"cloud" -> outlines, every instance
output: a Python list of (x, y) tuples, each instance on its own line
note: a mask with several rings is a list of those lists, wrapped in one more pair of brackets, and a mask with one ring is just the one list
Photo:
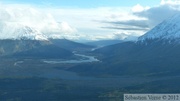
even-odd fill
[(125, 32), (118, 32), (114, 33), (113, 38), (114, 39), (121, 40), (132, 41), (136, 41), (137, 40), (139, 35), (136, 33), (131, 33), (133, 32), (129, 33), (124, 31)]
[(143, 31), (141, 30), (147, 31), (149, 29), (135, 27), (127, 28), (129, 27), (103, 27), (101, 28), (114, 29), (121, 30), (130, 31), (134, 31), (138, 30)]
[(135, 5), (133, 8), (132, 6), (132, 11), (135, 12), (141, 12), (150, 8), (151, 7), (145, 6), (147, 7), (140, 6), (142, 5), (139, 4)]
[[(17, 29), (19, 29), (23, 27), (23, 26), (27, 26), (36, 30), (37, 30), (45, 35), (49, 37), (56, 38), (65, 38), (73, 40), (92, 40), (107, 39), (112, 37), (114, 32), (114, 30), (108, 29), (102, 29), (103, 24), (96, 21), (100, 20), (104, 20), (108, 18), (111, 19), (109, 16), (118, 14), (123, 9), (119, 8), (103, 7), (86, 9), (74, 8), (59, 8), (47, 7), (43, 8), (30, 5), (22, 4), (0, 4), (0, 38), (15, 38), (20, 33), (15, 33)], [(123, 17), (126, 18), (128, 17)]]
[(180, 8), (180, 4), (179, 0), (162, 0), (160, 4), (156, 6), (149, 7), (138, 4), (133, 7), (108, 7), (86, 8), (57, 8), (59, 7), (54, 8), (49, 6), (47, 7), (40, 7), (24, 4), (0, 4), (0, 37), (7, 36), (5, 37), (14, 36), (15, 30), (24, 26), (28, 26), (37, 30), (47, 36), (51, 37), (66, 38), (76, 40), (88, 40), (111, 39), (119, 37), (122, 35), (127, 36), (123, 33), (129, 34), (127, 35), (135, 37), (142, 35), (165, 19), (179, 12)]
[[(15, 35), (16, 29), (18, 29), (22, 27), (23, 26), (27, 26), (36, 30), (37, 30), (45, 35), (49, 37), (56, 38), (65, 38), (73, 40), (91, 40), (108, 39), (112, 39), (114, 35), (117, 31), (137, 32), (140, 36), (145, 30), (146, 32), (148, 25), (145, 23), (143, 23), (144, 19), (133, 15), (128, 12), (131, 8), (125, 7), (108, 7), (88, 8), (84, 9), (78, 8), (63, 8), (43, 7), (45, 8), (40, 7), (40, 8), (35, 6), (23, 4), (1, 4), (0, 7), (0, 27), (1, 25), (0, 31), (1, 29), (0, 38), (5, 37), (5, 38), (18, 36), (19, 35)], [(106, 21), (106, 23), (102, 23), (102, 21)], [(14, 29), (10, 31), (9, 30), (9, 29)]]
[(159, 4), (164, 5), (180, 5), (180, 1), (178, 0), (161, 0), (161, 3)]
[[(128, 10), (131, 8), (119, 7), (100, 7), (98, 8), (88, 8), (84, 9), (76, 8), (64, 8), (48, 9), (47, 11), (52, 13), (52, 14), (56, 19), (63, 20), (76, 27), (78, 31), (79, 36), (81, 36), (82, 37), (78, 39), (86, 38), (87, 40), (91, 40), (108, 39), (112, 39), (114, 33), (120, 30), (114, 27), (115, 28), (110, 28), (111, 23), (113, 23), (116, 21), (122, 20), (137, 19), (137, 20), (140, 18), (132, 15), (130, 15), (128, 14)], [(60, 13), (57, 13), (58, 12)], [(87, 37), (84, 37), (85, 36)]]
[[(132, 35), (136, 33), (139, 33), (139, 36), (146, 33), (149, 30), (155, 26), (160, 23), (164, 20), (172, 16), (177, 13), (180, 13), (180, 1), (178, 0), (162, 0), (160, 4), (157, 6), (150, 7), (146, 6), (145, 7), (138, 4), (131, 8), (131, 12), (130, 12), (126, 15), (127, 19), (123, 19), (122, 16), (119, 16), (119, 19), (115, 18), (118, 16), (114, 17), (111, 17), (110, 21), (109, 19), (108, 19), (104, 21), (101, 21), (101, 23), (106, 23), (106, 26), (104, 26), (101, 28), (114, 29), (118, 30), (122, 32), (125, 31), (129, 33), (133, 33)], [(135, 32), (132, 32), (133, 31)]]
[[(97, 39), (103, 39), (108, 38), (110, 39), (115, 38), (113, 33), (133, 33), (128, 35), (135, 37), (141, 36), (158, 24), (162, 22), (164, 20), (172, 16), (177, 13), (179, 13), (180, 7), (180, 5), (179, 0), (162, 0), (159, 5), (153, 6), (151, 7), (147, 6), (143, 6), (139, 4), (138, 4), (133, 7), (104, 7), (95, 8), (87, 9), (72, 8), (64, 9), (53, 9), (49, 12), (56, 12), (52, 14), (57, 18), (65, 20), (72, 25), (76, 26), (78, 31), (81, 35), (79, 36), (86, 36), (82, 38)], [(62, 12), (60, 13), (55, 13), (57, 12)]]
[(20, 33), (17, 33), (17, 30), (24, 27), (25, 26), (27, 26), (36, 30), (40, 32), (49, 37), (54, 36), (52, 35), (67, 36), (73, 36), (73, 35), (76, 31), (76, 29), (72, 27), (66, 22), (57, 22), (51, 14), (41, 10), (42, 9), (38, 8), (28, 5), (8, 4), (1, 4), (0, 7), (0, 37), (3, 38), (16, 38), (14, 37), (19, 36)]
[[(147, 21), (148, 19), (147, 18), (138, 16), (133, 14), (134, 13), (118, 13), (122, 15), (117, 15), (119, 14), (115, 15), (116, 14), (109, 16), (110, 18), (103, 21), (101, 21), (99, 22), (104, 24), (101, 28), (105, 29), (109, 29), (116, 30), (116, 32), (119, 31), (123, 32), (126, 31), (128, 33), (138, 33), (139, 36), (148, 31), (150, 26), (149, 25), (148, 21)], [(145, 10), (144, 8), (143, 10)]]
[(146, 7), (142, 7), (140, 8), (145, 8), (142, 10), (138, 12), (134, 12), (133, 10), (133, 15), (135, 15), (139, 17), (144, 17), (148, 19), (148, 20), (143, 23), (148, 23), (150, 29), (151, 28), (152, 28), (163, 21), (164, 20), (178, 13), (180, 13), (180, 1), (178, 0), (161, 0), (161, 2), (158, 6), (150, 7), (147, 9), (145, 9)]
[(138, 30), (148, 30), (146, 29), (150, 27), (149, 26), (147, 22), (147, 20), (142, 20), (144, 19), (140, 20), (131, 20), (123, 21), (119, 21), (105, 22), (107, 23), (114, 24), (112, 25), (119, 26), (126, 26), (127, 28), (128, 30), (128, 28), (131, 29), (131, 27), (133, 31), (133, 29)]

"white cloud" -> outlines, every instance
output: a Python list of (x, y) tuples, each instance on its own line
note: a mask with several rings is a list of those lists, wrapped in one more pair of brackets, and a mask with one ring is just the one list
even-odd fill
[(114, 38), (114, 34), (117, 30), (118, 29), (101, 28), (104, 27), (109, 26), (109, 24), (104, 22), (124, 20), (123, 21), (134, 19), (137, 20), (144, 19), (128, 13), (131, 11), (131, 8), (127, 7), (114, 7), (116, 8), (110, 7), (100, 7), (98, 8), (89, 8), (85, 9), (75, 8), (49, 8), (45, 10), (49, 12), (56, 18), (56, 19), (60, 21), (62, 20), (67, 22), (71, 25), (76, 27), (78, 31), (79, 36), (79, 39), (83, 40), (84, 37), (87, 40), (93, 40), (108, 39), (112, 39)]
[(140, 17), (144, 17), (148, 19), (147, 22), (148, 23), (150, 28), (151, 28), (162, 22), (164, 20), (172, 16), (177, 13), (180, 13), (180, 3), (177, 3), (180, 1), (178, 0), (179, 1), (175, 0), (162, 0), (160, 5), (153, 7), (150, 8), (146, 10), (144, 10), (140, 12), (134, 12), (134, 15), (136, 15)]
[(140, 36), (136, 33), (130, 32), (131, 33), (125, 32), (121, 32), (123, 31), (114, 33), (113, 39), (124, 40), (131, 41), (129, 40), (136, 41), (138, 36)]
[(161, 3), (159, 4), (164, 5), (180, 5), (180, 0), (161, 0)]
[(147, 7), (140, 6), (142, 5), (139, 4), (135, 5), (133, 8), (132, 6), (132, 11), (135, 12), (141, 12), (150, 8), (151, 7), (145, 6)]
[(69, 36), (73, 35), (76, 31), (76, 29), (71, 27), (68, 23), (64, 22), (57, 22), (54, 18), (50, 13), (47, 13), (41, 9), (28, 5), (20, 5), (6, 4), (1, 4), (0, 7), (0, 26), (1, 24), (0, 31), (1, 29), (0, 36), (2, 38), (11, 38), (16, 36), (20, 33), (16, 33), (17, 30), (23, 26), (27, 26), (34, 29), (39, 31), (44, 34), (50, 37), (53, 35), (58, 35), (65, 36), (69, 35)]
[[(129, 12), (124, 14), (124, 15), (126, 14), (127, 19), (123, 19), (121, 15), (121, 17), (119, 16), (112, 17), (112, 19), (111, 20), (107, 19), (106, 21), (103, 21), (107, 23), (110, 25), (105, 25), (107, 26), (102, 28), (116, 29), (119, 30), (118, 34), (115, 34), (115, 37), (123, 38), (131, 36), (133, 37), (134, 36), (136, 37), (144, 34), (149, 30), (155, 26), (160, 23), (164, 20), (172, 16), (177, 13), (180, 13), (180, 0), (162, 0), (160, 4), (156, 6), (151, 7), (145, 6), (147, 7), (144, 7), (139, 4), (135, 5)], [(125, 33), (130, 33), (130, 35), (124, 34)], [(115, 18), (118, 17), (119, 19)]]
[[(18, 33), (15, 33), (17, 28), (18, 29), (23, 26), (27, 26), (33, 28), (50, 37), (67, 38), (67, 39), (78, 40), (91, 40), (108, 39), (113, 37), (113, 34), (114, 30), (110, 29), (105, 29), (101, 28), (104, 24), (98, 22), (102, 20), (127, 19), (129, 18), (125, 15), (129, 15), (128, 14), (127, 12), (122, 10), (122, 8), (116, 8), (104, 7), (88, 9), (70, 8), (40, 8), (29, 5), (19, 4), (1, 4), (0, 7), (0, 31), (1, 29), (0, 36), (2, 38), (12, 38), (16, 37)], [(133, 16), (129, 16), (130, 19)], [(123, 12), (121, 13), (118, 12)]]

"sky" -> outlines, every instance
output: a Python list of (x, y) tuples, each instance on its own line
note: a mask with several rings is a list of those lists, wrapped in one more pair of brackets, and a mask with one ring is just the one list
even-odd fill
[(136, 40), (140, 36), (144, 34), (155, 26), (160, 23), (164, 20), (172, 16), (180, 11), (180, 0), (0, 0), (0, 38), (10, 38), (18, 36), (17, 30), (25, 26), (32, 28), (45, 35), (52, 38), (64, 38), (77, 41), (88, 41), (113, 39), (128, 40)]
[(29, 4), (46, 5), (50, 5), (60, 7), (76, 7), (85, 8), (102, 7), (111, 7), (128, 6), (133, 6), (137, 4), (137, 3), (141, 3), (141, 5), (146, 5), (153, 6), (159, 4), (160, 0), (0, 0), (7, 3), (14, 3)]

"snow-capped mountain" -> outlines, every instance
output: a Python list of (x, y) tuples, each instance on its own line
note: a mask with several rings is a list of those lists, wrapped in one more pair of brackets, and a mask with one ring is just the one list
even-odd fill
[[(92, 51), (95, 52), (93, 53), (100, 54), (103, 62), (102, 67), (103, 65), (102, 71), (108, 72), (112, 74), (125, 75), (129, 74), (132, 75), (141, 75), (139, 74), (154, 75), (158, 76), (161, 75), (168, 75), (168, 74), (172, 75), (177, 74), (179, 75), (180, 70), (179, 65), (180, 67), (180, 14), (177, 14), (172, 17), (164, 21), (155, 27), (144, 35), (139, 38), (137, 42), (125, 42), (105, 47), (97, 49), (98, 50)], [(89, 70), (85, 69), (87, 71), (98, 71), (98, 69), (94, 68)]]
[(34, 40), (48, 40), (48, 37), (44, 35), (39, 31), (34, 29), (27, 26), (24, 26), (24, 27), (17, 29), (15, 33), (18, 33), (18, 35), (17, 39), (22, 39), (27, 40), (25, 39)]
[(18, 40), (22, 39), (26, 40), (24, 39), (29, 40), (48, 40), (48, 37), (43, 34), (43, 33), (36, 29), (31, 27), (16, 23), (8, 22), (1, 22), (0, 25), (0, 37), (1, 41), (3, 39), (9, 39)]
[(15, 23), (3, 22), (5, 23), (0, 23), (0, 57), (13, 57), (22, 58), (62, 58), (67, 57), (73, 55), (71, 51), (66, 50), (56, 46), (49, 41), (48, 37), (38, 30), (37, 30), (34, 28), (16, 23)]
[(170, 41), (175, 39), (179, 39), (180, 37), (180, 14), (177, 14), (173, 16), (166, 20), (161, 23), (145, 34), (138, 39), (139, 41), (150, 40), (157, 39), (164, 40), (168, 39)]

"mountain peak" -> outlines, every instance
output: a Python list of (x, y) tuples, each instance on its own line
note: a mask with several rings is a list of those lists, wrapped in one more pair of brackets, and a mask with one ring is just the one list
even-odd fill
[(15, 22), (16, 23), (8, 22), (1, 22), (0, 25), (0, 39), (3, 39), (1, 40), (6, 39), (20, 40), (24, 39), (22, 40), (48, 40), (48, 39), (43, 33), (36, 29), (31, 27), (20, 24)]
[(179, 39), (180, 37), (180, 13), (176, 14), (173, 16), (167, 19), (161, 23), (145, 34), (138, 39), (139, 41), (150, 40), (155, 39), (166, 40), (166, 39), (170, 40)]
[(16, 33), (18, 33), (18, 35), (17, 39), (23, 39), (36, 40), (48, 40), (48, 38), (40, 32), (39, 31), (34, 29), (27, 26), (24, 26), (24, 27), (17, 30)]

